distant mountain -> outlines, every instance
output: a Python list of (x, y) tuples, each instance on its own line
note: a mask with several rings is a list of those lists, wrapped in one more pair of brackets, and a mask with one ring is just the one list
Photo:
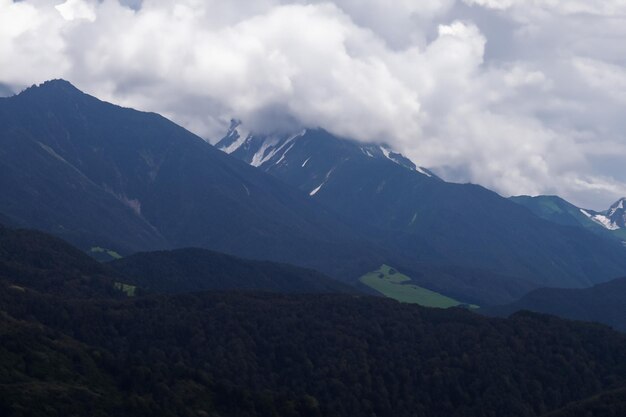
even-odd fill
[[(239, 134), (236, 122), (226, 136), (215, 146), (298, 188), (341, 215), (344, 220), (357, 227), (412, 262), (459, 266), (492, 272), (541, 285), (581, 287), (626, 274), (626, 252), (618, 243), (583, 230), (553, 224), (537, 217), (528, 210), (480, 186), (448, 183), (382, 145), (365, 145), (353, 140), (337, 137), (323, 130), (306, 130), (293, 135), (269, 135)], [(387, 263), (403, 271), (421, 268), (408, 264)]]
[(592, 321), (606, 324), (622, 331), (626, 331), (626, 278), (620, 278), (585, 289), (569, 289), (549, 288), (537, 289), (524, 296), (519, 300), (508, 305), (488, 307), (480, 310), (486, 314), (500, 316), (507, 316), (517, 311), (526, 310), (555, 315), (561, 317), (575, 320)]
[(591, 212), (586, 214), (591, 215), (591, 219), (609, 230), (615, 231), (616, 230), (622, 230), (626, 229), (626, 198), (622, 198), (616, 202), (607, 210), (603, 212)]
[(144, 113), (103, 102), (81, 92), (66, 81), (56, 80), (28, 89), (16, 96), (0, 99), (0, 190), (0, 211), (16, 225), (44, 230), (68, 240), (86, 250), (101, 247), (124, 254), (140, 251), (181, 247), (201, 247), (255, 259), (266, 259), (312, 267), (339, 277), (361, 273), (385, 260), (381, 250), (366, 242), (361, 235), (342, 222), (332, 213), (297, 190), (222, 153), (200, 138), (156, 114)]
[(621, 199), (612, 205), (608, 210), (601, 212), (586, 209), (582, 209), (557, 196), (537, 196), (535, 197), (525, 196), (510, 197), (512, 201), (526, 207), (538, 216), (555, 223), (564, 225), (582, 227), (593, 232), (606, 237), (613, 237), (626, 242), (626, 212), (624, 208), (626, 207), (626, 198)]
[(251, 261), (202, 249), (177, 249), (179, 250), (144, 253), (139, 253), (108, 263), (111, 268), (127, 278), (126, 281), (151, 292), (162, 293), (180, 293), (213, 290), (252, 290), (282, 293), (357, 293), (354, 288), (331, 279), (315, 271), (264, 261)]
[[(216, 144), (217, 148), (242, 160), (249, 164), (257, 167), (261, 166), (268, 167), (281, 164), (284, 160), (284, 156), (294, 148), (300, 147), (312, 134), (327, 135), (328, 133), (322, 130), (304, 130), (296, 134), (288, 135), (283, 134), (273, 135), (264, 135), (240, 134), (238, 129), (241, 125), (241, 121), (233, 120), (225, 137)], [(436, 178), (435, 174), (424, 168), (416, 166), (411, 160), (398, 153), (393, 152), (387, 145), (371, 145), (345, 139), (340, 145), (346, 156), (355, 152), (361, 153), (370, 158), (388, 160), (413, 171), (420, 173), (429, 177)], [(307, 149), (311, 154), (311, 158), (315, 155), (317, 159), (323, 159), (334, 156), (324, 152), (330, 145), (336, 153), (337, 141), (317, 143), (315, 147)], [(303, 169), (311, 159), (307, 158), (302, 164)], [(306, 139), (299, 139), (306, 136)]]
[(0, 155), (0, 186), (4, 193), (0, 201), (0, 212), (12, 225), (43, 230), (64, 238), (102, 260), (111, 259), (107, 254), (127, 255), (136, 252), (185, 247), (199, 247), (248, 258), (284, 262), (318, 270), (337, 279), (355, 283), (361, 275), (387, 263), (411, 272), (425, 287), (448, 293), (467, 302), (482, 305), (512, 301), (537, 285), (488, 271), (468, 273), (463, 267), (450, 267), (450, 261), (437, 265), (427, 260), (422, 262), (391, 247), (386, 248), (371, 241), (383, 242), (378, 235), (366, 232), (363, 224), (353, 225), (304, 193), (217, 150), (205, 141), (156, 114), (144, 113), (102, 102), (81, 92), (66, 81), (56, 80), (29, 89), (16, 96), (0, 100), (0, 141), (3, 151)]
[[(252, 259), (268, 260), (312, 268), (347, 283), (356, 283), (359, 277), (386, 264), (402, 271), (419, 286), (466, 303), (481, 305), (507, 303), (540, 286), (581, 287), (626, 274), (626, 258), (622, 247), (592, 234), (542, 221), (527, 210), (479, 186), (448, 184), (385, 146), (363, 145), (316, 130), (286, 137), (266, 137), (252, 156), (260, 171), (214, 148), (207, 142), (158, 115), (118, 107), (82, 93), (66, 81), (56, 80), (29, 89), (16, 96), (0, 99), (0, 190), (0, 212), (13, 225), (49, 231), (102, 258), (136, 252), (189, 247), (198, 247)], [(237, 137), (236, 127), (221, 145), (233, 150), (257, 147), (254, 136)]]

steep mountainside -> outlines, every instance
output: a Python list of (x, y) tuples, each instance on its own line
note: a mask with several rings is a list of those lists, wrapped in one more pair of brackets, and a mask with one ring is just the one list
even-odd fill
[(202, 249), (180, 249), (172, 251), (138, 253), (122, 259), (111, 262), (107, 265), (128, 278), (127, 281), (151, 292), (164, 293), (180, 293), (213, 290), (255, 290), (282, 293), (333, 293), (356, 292), (354, 288), (342, 284), (315, 271), (264, 261), (252, 261), (238, 258)]
[(604, 323), (622, 331), (626, 331), (626, 278), (622, 278), (599, 284), (593, 287), (584, 289), (570, 289), (546, 288), (534, 290), (517, 301), (508, 305), (488, 307), (482, 310), (485, 314), (501, 316), (506, 316), (520, 310), (527, 310), (556, 315), (564, 318)]
[[(342, 215), (346, 221), (358, 226), (413, 261), (462, 266), (490, 271), (547, 285), (576, 287), (589, 285), (623, 275), (626, 267), (626, 252), (618, 243), (579, 229), (553, 224), (537, 217), (528, 210), (477, 185), (447, 183), (382, 146), (364, 145), (351, 140), (338, 138), (322, 130), (308, 130), (292, 136), (240, 136), (235, 128), (216, 146), (298, 188)], [(403, 270), (412, 269), (410, 265), (393, 265)]]
[(586, 209), (582, 209), (557, 196), (537, 196), (535, 197), (525, 196), (510, 197), (512, 201), (526, 207), (538, 216), (545, 219), (558, 224), (581, 227), (605, 237), (612, 237), (626, 242), (626, 226), (623, 225), (626, 220), (626, 213), (624, 209), (626, 203), (626, 199), (621, 199), (615, 203), (607, 210), (603, 212), (598, 212)]
[(298, 191), (222, 153), (198, 137), (158, 115), (114, 106), (82, 93), (65, 81), (57, 80), (33, 87), (14, 97), (0, 99), (0, 187), (3, 191), (0, 212), (21, 226), (42, 229), (67, 239), (85, 249), (95, 246), (108, 248), (123, 253), (172, 247), (201, 247), (251, 258), (268, 259), (313, 267), (340, 277), (352, 269), (367, 270), (359, 265), (363, 259), (375, 259), (382, 255), (333, 215)]

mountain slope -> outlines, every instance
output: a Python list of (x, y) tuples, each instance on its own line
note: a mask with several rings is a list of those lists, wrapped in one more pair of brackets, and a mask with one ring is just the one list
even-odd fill
[(549, 288), (537, 289), (524, 296), (519, 300), (508, 305), (488, 307), (480, 311), (490, 315), (505, 316), (521, 310), (527, 310), (550, 314), (569, 319), (604, 323), (622, 331), (626, 331), (626, 278), (620, 278), (609, 282), (596, 285), (590, 288), (580, 289), (571, 289)]
[(29, 230), (14, 230), (6, 228), (0, 225), (0, 281), (11, 284), (14, 291), (32, 290), (51, 294), (75, 297), (118, 297), (122, 295), (114, 286), (115, 281), (121, 278), (111, 269), (95, 261), (83, 252), (60, 239), (39, 231)]
[(202, 249), (177, 249), (179, 250), (144, 253), (139, 253), (108, 263), (110, 267), (122, 275), (128, 277), (127, 282), (156, 293), (179, 293), (212, 290), (253, 290), (284, 293), (333, 293), (356, 292), (353, 288), (339, 283), (315, 271), (264, 261), (250, 261)]
[[(308, 130), (292, 136), (240, 136), (234, 129), (216, 146), (298, 188), (342, 215), (344, 220), (358, 226), (413, 262), (437, 263), (485, 270), (545, 285), (586, 286), (622, 275), (626, 272), (626, 251), (617, 243), (578, 229), (554, 224), (538, 218), (526, 209), (477, 185), (446, 183), (428, 171), (417, 167), (383, 146), (364, 145), (351, 140), (338, 138), (322, 130)], [(393, 265), (403, 270), (419, 268), (409, 265)]]
[(603, 212), (598, 212), (586, 209), (582, 209), (557, 196), (537, 196), (535, 197), (525, 196), (510, 197), (510, 200), (529, 209), (538, 216), (554, 223), (571, 226), (581, 227), (605, 237), (612, 237), (623, 241), (626, 240), (626, 226), (623, 225), (626, 220), (626, 213), (624, 209), (626, 203), (626, 199), (621, 199), (615, 203), (607, 210)]
[(220, 152), (198, 137), (158, 115), (114, 106), (82, 93), (66, 81), (56, 80), (29, 89), (14, 97), (0, 99), (0, 185), (4, 193), (0, 203), (0, 212), (26, 227), (34, 227), (59, 235), (87, 249), (93, 246), (105, 247), (123, 253), (172, 247), (201, 247), (251, 258), (277, 260), (316, 268), (340, 277), (348, 270), (357, 268), (362, 259), (376, 258), (378, 251), (362, 241), (361, 237), (325, 209), (290, 187)]

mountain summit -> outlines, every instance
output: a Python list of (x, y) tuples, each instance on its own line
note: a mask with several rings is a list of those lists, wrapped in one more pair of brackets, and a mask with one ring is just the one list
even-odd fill
[(626, 228), (626, 213), (625, 208), (626, 202), (626, 198), (622, 198), (613, 204), (608, 210), (601, 212), (597, 212), (590, 210), (581, 209), (581, 213), (599, 225), (611, 231), (617, 231)]
[[(216, 144), (217, 148), (242, 160), (254, 166), (259, 167), (267, 171), (274, 165), (287, 164), (286, 153), (299, 153), (306, 157), (306, 151), (312, 140), (317, 148), (328, 144), (332, 145), (338, 138), (323, 129), (305, 129), (294, 134), (272, 135), (257, 135), (244, 131), (240, 132), (241, 128), (241, 121), (233, 120), (230, 128), (226, 135)], [(403, 167), (429, 177), (436, 177), (432, 172), (415, 164), (411, 160), (392, 150), (386, 144), (366, 144), (350, 139), (342, 139), (341, 158), (348, 158), (357, 155), (362, 155), (375, 159), (383, 159), (391, 161)], [(304, 169), (311, 160), (312, 156), (300, 161)], [(335, 154), (339, 149), (334, 149)]]
[[(626, 228), (626, 197), (619, 200), (612, 205), (604, 214), (605, 218), (608, 220), (606, 226), (609, 230), (622, 229)], [(603, 221), (602, 223), (604, 226), (605, 224)]]

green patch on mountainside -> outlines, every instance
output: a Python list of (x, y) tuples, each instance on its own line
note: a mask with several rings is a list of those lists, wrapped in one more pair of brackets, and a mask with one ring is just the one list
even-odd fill
[(121, 259), (123, 257), (117, 252), (106, 248), (98, 247), (92, 247), (90, 250), (91, 255), (100, 260), (104, 261)]
[[(417, 304), (427, 307), (446, 308), (461, 306), (466, 304), (446, 296), (411, 283), (411, 278), (399, 272), (393, 268), (387, 265), (383, 265), (377, 270), (369, 273), (361, 277), (360, 281), (364, 284), (377, 291), (387, 297), (401, 302)], [(476, 308), (478, 307), (470, 304), (469, 308)]]
[(134, 297), (136, 292), (137, 287), (133, 285), (126, 284), (119, 282), (115, 282), (114, 284), (114, 288), (123, 292), (129, 297)]

